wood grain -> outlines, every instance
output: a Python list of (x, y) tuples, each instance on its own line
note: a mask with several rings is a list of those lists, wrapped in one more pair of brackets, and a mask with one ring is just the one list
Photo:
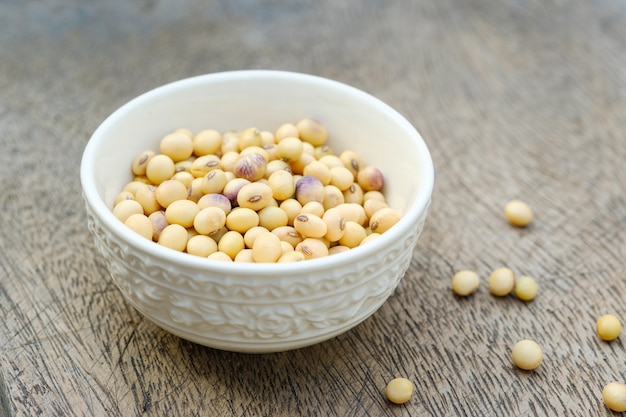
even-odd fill
[[(604, 383), (626, 380), (624, 341), (602, 342), (594, 334), (595, 319), (608, 312), (626, 319), (626, 163), (626, 4), (622, 1), (417, 0), (412, 2), (262, 1), (205, 2), (188, 0), (176, 5), (161, 1), (84, 3), (62, 0), (32, 3), (10, 2), (0, 7), (0, 293), (0, 415), (14, 416), (610, 416), (600, 397)], [(388, 302), (368, 320), (344, 335), (316, 346), (279, 354), (249, 355), (210, 350), (167, 334), (134, 311), (112, 283), (88, 233), (78, 175), (81, 153), (91, 133), (110, 112), (136, 95), (164, 83), (202, 73), (241, 68), (273, 68), (313, 73), (355, 85), (385, 100), (413, 122), (429, 145), (437, 173), (430, 215), (406, 276)], [(502, 265), (538, 279), (540, 294), (532, 303), (489, 295), (485, 284), (490, 271)], [(544, 348), (544, 364), (534, 372), (522, 372), (511, 366), (510, 349), (521, 338), (534, 338)], [(516, 229), (505, 223), (501, 208), (511, 198), (522, 198), (535, 209), (535, 222), (527, 229)], [(454, 297), (449, 286), (454, 271), (475, 269), (483, 279), (479, 292), (468, 298)], [(385, 383), (396, 376), (409, 377), (417, 387), (411, 402), (397, 407), (384, 399)]]

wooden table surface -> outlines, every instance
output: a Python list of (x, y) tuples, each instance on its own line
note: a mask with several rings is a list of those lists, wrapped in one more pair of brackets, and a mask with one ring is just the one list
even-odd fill
[[(4, 2), (0, 11), (0, 416), (611, 416), (600, 395), (606, 382), (626, 380), (626, 334), (609, 344), (595, 335), (595, 319), (608, 312), (626, 320), (626, 2), (622, 0), (538, 0), (292, 1), (162, 1), (158, 0), (89, 2), (58, 0), (43, 2)], [(436, 177), (431, 211), (408, 272), (391, 298), (371, 318), (345, 334), (315, 346), (277, 354), (251, 355), (226, 352), (195, 345), (164, 332), (133, 310), (113, 284), (87, 230), (79, 179), (79, 164), (84, 146), (99, 123), (119, 106), (142, 92), (171, 81), (208, 72), (255, 68), (282, 69), (316, 74), (351, 84), (381, 98), (405, 115), (422, 134), (433, 155)], [(539, 297), (529, 303), (489, 295), (486, 284), (489, 272), (504, 265), (539, 282)], [(524, 337), (536, 340), (544, 350), (544, 363), (533, 372), (520, 371), (510, 363), (511, 346)], [(503, 205), (515, 197), (530, 203), (536, 219), (527, 229), (515, 229), (504, 220)], [(458, 298), (450, 291), (451, 276), (460, 269), (474, 269), (481, 277), (481, 288), (470, 298)], [(408, 377), (417, 387), (411, 401), (393, 406), (384, 397), (385, 383), (397, 376)]]

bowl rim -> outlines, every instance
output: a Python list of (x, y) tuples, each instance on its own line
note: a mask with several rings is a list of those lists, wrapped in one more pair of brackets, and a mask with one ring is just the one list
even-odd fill
[[(145, 92), (123, 104), (107, 117), (94, 131), (84, 149), (80, 167), (80, 178), (84, 200), (100, 223), (118, 239), (139, 252), (158, 258), (168, 264), (210, 273), (238, 276), (276, 277), (278, 273), (287, 275), (327, 270), (351, 263), (373, 256), (382, 249), (390, 246), (393, 242), (401, 239), (402, 235), (413, 230), (430, 203), (434, 184), (434, 170), (431, 155), (421, 135), (407, 119), (392, 107), (376, 97), (364, 91), (341, 82), (315, 75), (297, 72), (278, 70), (233, 70), (204, 74), (182, 79), (165, 84)], [(281, 79), (333, 88), (341, 92), (366, 101), (372, 106), (383, 112), (402, 128), (414, 141), (419, 150), (419, 163), (422, 165), (420, 183), (415, 196), (409, 204), (396, 225), (371, 242), (339, 254), (300, 262), (284, 263), (249, 263), (210, 261), (206, 259), (160, 246), (134, 232), (117, 219), (97, 191), (95, 173), (93, 167), (99, 151), (106, 138), (107, 131), (130, 112), (140, 108), (143, 104), (167, 95), (178, 89), (194, 85), (203, 85), (240, 80), (244, 78), (248, 81), (255, 80)]]

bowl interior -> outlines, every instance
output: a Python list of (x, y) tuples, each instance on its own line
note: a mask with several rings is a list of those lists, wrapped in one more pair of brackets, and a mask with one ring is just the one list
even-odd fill
[(279, 71), (250, 70), (211, 74), (178, 81), (148, 92), (127, 103), (106, 119), (93, 135), (85, 151), (81, 169), (81, 178), (86, 199), (98, 215), (112, 222), (116, 221), (110, 212), (115, 197), (131, 178), (130, 166), (136, 154), (147, 149), (158, 151), (159, 140), (166, 134), (177, 128), (187, 128), (194, 132), (209, 128), (220, 131), (241, 130), (253, 126), (263, 130), (275, 131), (277, 127), (286, 122), (296, 122), (305, 117), (318, 118), (329, 130), (329, 144), (336, 154), (349, 149), (358, 152), (367, 164), (380, 168), (384, 172), (386, 182), (384, 191), (391, 206), (405, 215), (401, 222), (413, 222), (426, 208), (432, 191), (433, 169), (429, 153), (420, 135), (409, 122), (392, 108), (370, 95), (347, 85), (315, 76)]

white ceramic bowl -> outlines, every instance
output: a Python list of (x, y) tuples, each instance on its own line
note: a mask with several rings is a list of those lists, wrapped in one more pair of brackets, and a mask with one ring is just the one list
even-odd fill
[[(407, 270), (426, 217), (432, 191), (434, 174), (430, 154), (418, 132), (404, 117), (377, 98), (342, 83), (310, 75), (279, 71), (251, 70), (216, 73), (181, 80), (152, 90), (130, 101), (107, 118), (94, 133), (85, 149), (81, 165), (81, 178), (89, 228), (115, 282), (123, 295), (139, 312), (162, 328), (189, 341), (224, 350), (257, 353), (283, 351), (315, 344), (343, 333), (372, 315), (390, 296)], [(358, 151), (367, 163), (381, 169), (386, 177), (385, 193), (390, 205), (402, 213), (402, 219), (381, 237), (363, 246), (330, 257), (285, 264), (254, 264), (211, 261), (162, 247), (141, 237), (122, 224), (111, 212), (114, 198), (131, 178), (129, 167), (136, 153), (148, 149), (158, 150), (159, 139), (177, 127), (185, 127), (194, 131), (209, 128), (225, 131), (253, 126), (272, 131), (285, 122), (295, 122), (306, 116), (320, 120), (330, 130), (329, 143), (336, 153), (348, 149)]]

